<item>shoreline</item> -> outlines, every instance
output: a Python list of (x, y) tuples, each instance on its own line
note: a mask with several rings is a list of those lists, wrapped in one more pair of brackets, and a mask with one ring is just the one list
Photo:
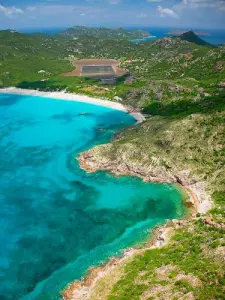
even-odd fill
[(140, 173), (131, 169), (126, 169), (126, 171), (122, 171), (118, 169), (114, 169), (112, 165), (110, 165), (107, 167), (100, 168), (94, 164), (91, 160), (91, 155), (88, 154), (92, 149), (89, 150), (82, 153), (76, 158), (80, 164), (80, 168), (89, 173), (93, 173), (99, 171), (107, 171), (116, 176), (132, 176), (137, 177), (141, 179), (145, 182), (177, 184), (180, 189), (186, 193), (189, 197), (189, 201), (193, 206), (197, 213), (205, 214), (212, 206), (212, 201), (206, 190), (204, 182), (198, 182), (192, 183), (182, 179), (177, 176), (174, 176), (174, 179), (169, 177), (164, 179), (156, 177), (150, 176), (148, 174)]
[(62, 292), (62, 300), (91, 300), (93, 295), (96, 296), (96, 284), (98, 289), (98, 285), (101, 285), (101, 281), (105, 281), (109, 279), (111, 285), (115, 284), (120, 278), (116, 278), (116, 276), (113, 276), (114, 272), (117, 276), (118, 270), (119, 268), (120, 272), (136, 255), (143, 255), (147, 250), (159, 248), (163, 247), (169, 244), (170, 240), (174, 233), (176, 229), (181, 228), (188, 225), (189, 221), (193, 218), (191, 216), (181, 219), (175, 219), (167, 221), (164, 225), (157, 226), (151, 229), (151, 233), (152, 233), (148, 240), (139, 248), (138, 245), (123, 250), (122, 255), (118, 256), (113, 256), (109, 258), (106, 262), (98, 266), (94, 266), (89, 268), (84, 276), (80, 280), (76, 280), (69, 284)]
[[(189, 222), (196, 218), (196, 214), (199, 212), (205, 213), (209, 208), (211, 204), (210, 202), (202, 207), (198, 197), (200, 192), (198, 184), (197, 186), (184, 185), (178, 182), (169, 182), (175, 184), (176, 184), (183, 196), (184, 205), (189, 209), (189, 214), (181, 219), (168, 220), (164, 225), (157, 226), (151, 229), (149, 236), (144, 244), (139, 247), (136, 245), (127, 249), (124, 249), (122, 255), (109, 257), (106, 262), (98, 266), (94, 266), (89, 268), (84, 276), (80, 280), (76, 280), (70, 283), (62, 292), (62, 300), (84, 300), (99, 299), (99, 291), (104, 290), (104, 283), (107, 282), (106, 292), (110, 290), (113, 286), (121, 277), (124, 269), (127, 263), (131, 262), (136, 255), (143, 255), (147, 250), (164, 247), (169, 244), (170, 240), (176, 229), (188, 226)], [(87, 164), (86, 160), (82, 155), (77, 158), (82, 169), (90, 173), (98, 171), (99, 170)], [(112, 172), (114, 175), (119, 176), (129, 175), (138, 177), (145, 181), (160, 183), (166, 182), (156, 178), (150, 180), (146, 180), (147, 178), (138, 174), (131, 173), (121, 174)], [(209, 198), (207, 198), (208, 202)]]
[(137, 124), (142, 123), (145, 119), (143, 115), (138, 111), (134, 111), (134, 109), (127, 107), (121, 103), (116, 102), (105, 99), (96, 98), (84, 95), (76, 94), (71, 93), (63, 91), (49, 91), (51, 92), (28, 89), (22, 89), (14, 87), (8, 87), (6, 88), (0, 88), (0, 94), (4, 93), (20, 95), (32, 96), (36, 96), (48, 98), (61, 100), (72, 101), (91, 104), (110, 108), (116, 110), (122, 111), (131, 115), (137, 122)]
[(181, 219), (175, 219), (167, 222), (163, 225), (152, 229), (152, 233), (148, 238), (146, 243), (142, 245), (140, 249), (135, 246), (124, 250), (122, 256), (109, 258), (107, 262), (102, 265), (90, 268), (84, 277), (69, 284), (63, 291), (63, 300), (88, 300), (92, 299), (97, 300), (101, 300), (96, 295), (96, 290), (101, 289), (101, 283), (110, 282), (112, 285), (106, 284), (107, 289), (118, 281), (118, 270), (122, 271), (124, 267), (136, 254), (142, 254), (147, 250), (162, 247), (168, 245), (172, 234), (179, 228), (188, 226), (188, 223), (196, 218), (197, 213), (205, 214), (212, 206), (212, 200), (208, 193), (204, 182), (193, 182), (177, 175), (169, 176), (162, 179), (155, 176), (141, 171), (135, 170), (129, 167), (124, 168), (119, 168), (112, 163), (108, 162), (108, 164), (97, 164), (92, 159), (91, 149), (82, 153), (76, 158), (79, 162), (81, 168), (85, 171), (89, 173), (100, 171), (107, 171), (116, 176), (134, 176), (139, 178), (146, 182), (165, 183), (176, 184), (181, 193), (183, 194), (184, 204), (189, 211), (189, 215), (185, 216)]
[[(98, 266), (94, 266), (89, 268), (84, 276), (80, 280), (76, 280), (70, 283), (62, 292), (62, 300), (90, 300), (93, 298), (96, 300), (96, 292), (98, 294), (101, 289), (101, 285), (107, 282), (107, 289), (110, 290), (119, 279), (118, 274), (123, 274), (123, 270), (127, 263), (131, 262), (135, 256), (144, 254), (147, 250), (164, 247), (169, 244), (170, 240), (176, 229), (188, 226), (189, 222), (196, 218), (196, 213), (206, 213), (211, 206), (211, 197), (206, 198), (206, 203), (202, 204), (199, 200), (202, 186), (183, 185), (177, 182), (172, 182), (178, 186), (178, 188), (183, 195), (184, 203), (189, 211), (189, 214), (181, 219), (168, 220), (165, 224), (152, 228), (150, 236), (144, 244), (139, 249), (138, 245), (123, 250), (122, 256), (112, 256), (104, 263)], [(79, 156), (78, 160), (82, 169), (89, 173), (98, 171), (98, 169), (88, 166), (88, 163)], [(160, 181), (157, 177), (148, 182), (162, 183), (166, 181)], [(119, 176), (130, 175), (135, 176), (134, 174), (118, 174), (113, 173), (114, 175)], [(144, 177), (136, 175), (138, 177), (146, 181)]]
[[(81, 279), (73, 282), (66, 287), (62, 294), (64, 300), (89, 300), (90, 294), (93, 290), (94, 285), (105, 276), (112, 273), (111, 272), (122, 264), (126, 264), (132, 258), (136, 255), (144, 253), (146, 250), (163, 247), (169, 243), (171, 236), (175, 230), (180, 227), (187, 226), (188, 220), (192, 220), (197, 212), (206, 213), (209, 209), (211, 205), (210, 198), (205, 191), (206, 198), (204, 203), (201, 202), (201, 197), (204, 192), (204, 186), (198, 186), (198, 183), (191, 185), (181, 184), (182, 180), (177, 180), (177, 182), (163, 181), (159, 178), (146, 176), (131, 171), (126, 173), (114, 172), (112, 171), (114, 170), (106, 169), (117, 176), (124, 176), (129, 175), (141, 178), (144, 181), (148, 182), (177, 184), (181, 191), (183, 193), (187, 195), (189, 200), (185, 202), (187, 207), (194, 210), (190, 212), (189, 217), (185, 217), (182, 219), (176, 219), (168, 221), (163, 225), (154, 227), (151, 232), (152, 232), (147, 241), (140, 249), (136, 246), (124, 250), (122, 256), (116, 257), (114, 256), (109, 258), (107, 262), (102, 265), (96, 267), (92, 267), (88, 270), (89, 274)], [(143, 122), (145, 119), (142, 114), (131, 107), (127, 107), (119, 103), (107, 100), (104, 100), (83, 95), (74, 94), (66, 92), (46, 92), (42, 91), (21, 89), (14, 87), (0, 89), (0, 94), (5, 93), (23, 95), (38, 96), (55, 99), (70, 101), (81, 102), (108, 107), (112, 109), (119, 110), (129, 114), (134, 117), (137, 121), (136, 125)], [(84, 157), (82, 152), (78, 158), (77, 158), (80, 164), (80, 168), (89, 173), (99, 171), (99, 169), (94, 166), (89, 164), (88, 157)]]

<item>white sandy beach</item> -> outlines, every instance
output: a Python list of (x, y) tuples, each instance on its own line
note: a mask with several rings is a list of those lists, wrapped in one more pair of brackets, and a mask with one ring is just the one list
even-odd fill
[(74, 94), (62, 91), (60, 92), (50, 92), (42, 91), (27, 89), (22, 89), (14, 87), (10, 87), (8, 88), (4, 88), (0, 89), (0, 93), (7, 93), (24, 95), (39, 96), (49, 98), (59, 99), (64, 100), (82, 102), (108, 107), (114, 109), (123, 111), (127, 112), (127, 109), (120, 103), (118, 103), (106, 100), (91, 97), (83, 95)]
[[(0, 93), (7, 93), (23, 95), (39, 96), (49, 98), (71, 101), (82, 102), (98, 105), (111, 108), (117, 110), (123, 111), (129, 113), (129, 111), (127, 107), (120, 103), (102, 99), (90, 97), (89, 96), (70, 93), (62, 91), (58, 92), (50, 92), (34, 90), (26, 89), (22, 89), (14, 87), (7, 87), (9, 88), (4, 88), (0, 89)], [(145, 119), (143, 115), (139, 112), (131, 112), (130, 115), (134, 117), (137, 121), (137, 123), (142, 123)]]

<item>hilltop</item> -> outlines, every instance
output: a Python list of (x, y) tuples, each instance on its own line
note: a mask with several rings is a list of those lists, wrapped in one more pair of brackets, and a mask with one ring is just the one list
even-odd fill
[(139, 39), (143, 38), (149, 35), (149, 33), (143, 30), (127, 30), (123, 28), (106, 28), (102, 27), (98, 28), (94, 28), (81, 26), (75, 26), (73, 27), (68, 29), (60, 33), (60, 35), (70, 37), (74, 37), (76, 38), (82, 36), (86, 36), (102, 38), (109, 39), (127, 39), (125, 40)]
[[(172, 30), (168, 32), (168, 34), (179, 35), (181, 35), (187, 32), (190, 32), (190, 30)], [(198, 30), (194, 30), (196, 31), (192, 31), (198, 36), (209, 36), (211, 35), (207, 32), (200, 31)]]
[(179, 36), (180, 39), (185, 40), (189, 42), (195, 43), (196, 45), (207, 46), (212, 47), (212, 45), (206, 42), (200, 38), (192, 31), (189, 31), (184, 33)]

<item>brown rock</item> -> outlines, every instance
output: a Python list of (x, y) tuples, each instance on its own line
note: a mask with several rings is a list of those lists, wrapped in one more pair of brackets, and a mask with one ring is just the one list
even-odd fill
[(213, 221), (213, 220), (211, 216), (207, 216), (204, 220), (204, 223), (207, 225), (211, 225), (212, 227)]
[(214, 72), (218, 72), (222, 70), (223, 69), (225, 65), (225, 61), (218, 61), (216, 64), (216, 65), (213, 70)]
[(163, 96), (163, 92), (157, 92), (155, 95), (157, 99), (157, 100), (161, 100)]

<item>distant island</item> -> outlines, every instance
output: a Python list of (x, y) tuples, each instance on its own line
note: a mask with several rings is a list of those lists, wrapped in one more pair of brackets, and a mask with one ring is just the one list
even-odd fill
[(69, 28), (59, 34), (62, 35), (60, 36), (73, 37), (88, 36), (101, 38), (108, 39), (133, 40), (131, 39), (143, 39), (149, 36), (150, 35), (151, 36), (148, 31), (142, 30), (134, 30), (136, 29), (131, 30), (127, 30), (123, 28), (107, 28), (101, 27), (97, 28), (80, 26), (76, 26)]
[[(189, 31), (190, 30), (172, 30), (170, 31), (166, 34), (181, 35)], [(201, 31), (193, 31), (196, 35), (201, 36), (210, 36), (210, 33)]]

